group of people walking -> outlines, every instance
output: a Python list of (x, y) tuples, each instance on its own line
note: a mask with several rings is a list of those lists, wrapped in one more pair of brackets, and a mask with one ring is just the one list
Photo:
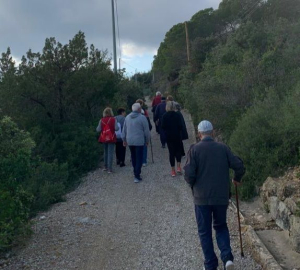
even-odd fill
[[(191, 189), (194, 198), (195, 212), (198, 228), (198, 232), (205, 260), (203, 269), (214, 270), (218, 269), (218, 260), (214, 250), (212, 235), (212, 227), (214, 228), (218, 247), (220, 251), (224, 269), (230, 270), (234, 269), (232, 249), (230, 243), (230, 237), (227, 225), (227, 212), (230, 196), (230, 185), (229, 170), (233, 169), (235, 173), (232, 181), (234, 185), (239, 186), (245, 170), (242, 160), (233, 154), (227, 145), (215, 141), (213, 126), (209, 121), (204, 120), (199, 123), (198, 128), (200, 142), (191, 146), (184, 168), (184, 177)], [(117, 164), (121, 167), (125, 166), (126, 146), (130, 149), (135, 183), (142, 181), (141, 172), (142, 166), (147, 164), (147, 149), (150, 139), (151, 122), (143, 100), (138, 100), (132, 106), (132, 111), (127, 117), (125, 109), (119, 108), (118, 115), (115, 119), (111, 108), (106, 108), (97, 128), (100, 133), (99, 140), (104, 146), (104, 171), (112, 172), (114, 149), (116, 144), (116, 152)], [(182, 158), (185, 154), (183, 140), (189, 139), (184, 119), (180, 111), (180, 105), (174, 101), (172, 96), (163, 97), (158, 91), (152, 103), (152, 109), (156, 132), (159, 134), (162, 148), (168, 147), (172, 178), (182, 173), (181, 162)]]
[[(156, 96), (153, 100), (152, 105), (152, 110), (154, 114), (153, 119), (156, 125), (156, 130), (160, 137), (162, 148), (165, 148), (167, 144), (169, 152), (169, 159), (171, 167), (171, 176), (175, 178), (176, 173), (181, 174), (182, 173), (181, 164), (181, 159), (185, 156), (185, 152), (184, 148), (183, 141), (188, 139), (188, 134), (184, 118), (181, 112), (181, 108), (179, 104), (175, 102), (172, 96), (162, 97), (161, 93), (157, 91)], [(177, 168), (175, 171), (175, 159), (177, 163)]]
[(118, 114), (115, 118), (111, 108), (107, 108), (103, 111), (103, 115), (96, 129), (100, 134), (98, 141), (104, 145), (104, 166), (103, 171), (107, 171), (108, 173), (112, 173), (114, 150), (116, 147), (116, 155), (117, 165), (124, 168), (125, 164), (126, 147), (129, 147), (131, 154), (131, 158), (134, 174), (134, 182), (137, 183), (141, 181), (141, 167), (147, 165), (148, 147), (150, 139), (150, 133), (152, 126), (146, 107), (142, 99), (138, 99), (132, 106), (132, 112), (126, 117), (126, 110), (123, 108), (118, 109)]
[[(114, 150), (116, 147), (116, 156), (117, 164), (121, 167), (125, 166), (126, 147), (129, 146), (131, 153), (131, 160), (134, 170), (134, 182), (137, 183), (141, 181), (141, 167), (147, 165), (148, 147), (150, 140), (150, 133), (152, 126), (146, 106), (142, 99), (138, 99), (132, 106), (132, 111), (126, 118), (126, 112), (124, 108), (118, 109), (116, 118), (114, 116), (111, 108), (106, 108), (103, 113), (103, 117), (100, 121), (96, 130), (100, 133), (99, 142), (103, 143), (104, 147), (104, 171), (108, 171), (108, 173), (112, 173)], [(172, 96), (162, 97), (161, 93), (157, 92), (152, 104), (153, 118), (156, 130), (160, 137), (162, 148), (168, 147), (169, 153), (169, 159), (171, 167), (171, 176), (174, 177), (178, 174), (182, 174), (181, 161), (183, 156), (185, 156), (183, 141), (188, 139), (188, 134), (184, 118), (181, 112), (180, 105), (174, 101)], [(175, 167), (177, 161), (176, 170)]]

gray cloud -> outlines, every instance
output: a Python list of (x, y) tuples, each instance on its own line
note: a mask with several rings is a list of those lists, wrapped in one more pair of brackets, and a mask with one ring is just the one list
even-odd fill
[[(111, 20), (111, 0), (0, 0), (0, 51), (4, 52), (9, 45), (11, 47), (13, 55), (19, 58), (30, 48), (34, 51), (41, 51), (45, 38), (54, 36), (60, 42), (64, 43), (71, 39), (80, 29), (86, 33), (87, 44), (93, 43), (98, 49), (108, 49), (110, 52), (112, 47)], [(192, 15), (201, 9), (212, 7), (216, 8), (221, 0), (150, 0), (146, 1), (140, 0), (117, 0), (118, 4), (121, 41), (123, 43), (133, 43), (144, 48), (149, 48), (149, 52), (155, 48), (157, 49), (165, 34), (174, 24), (190, 19)]]

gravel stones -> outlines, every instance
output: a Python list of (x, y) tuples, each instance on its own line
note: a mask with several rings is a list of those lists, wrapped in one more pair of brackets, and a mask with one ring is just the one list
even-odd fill
[[(20, 269), (84, 269), (93, 270), (144, 269), (159, 270), (163, 269), (182, 270), (202, 269), (203, 261), (194, 214), (194, 207), (190, 189), (185, 183), (182, 176), (170, 177), (171, 170), (168, 159), (168, 150), (161, 148), (158, 136), (153, 129), (152, 136), (154, 159), (154, 164), (150, 163), (151, 150), (148, 151), (149, 160), (148, 166), (142, 168), (143, 181), (138, 185), (133, 183), (133, 175), (129, 155), (126, 159), (127, 166), (123, 168), (114, 167), (115, 173), (109, 175), (100, 169), (89, 174), (79, 188), (67, 195), (67, 201), (55, 205), (46, 213), (42, 213), (34, 219), (33, 229), (34, 233), (26, 246), (16, 251), (17, 255), (0, 261), (0, 268), (13, 270)], [(235, 257), (236, 269), (261, 269), (245, 250), (245, 258), (240, 258), (236, 215), (233, 210), (228, 209), (228, 222), (232, 238), (232, 246)], [(190, 137), (192, 138), (193, 126), (189, 116), (184, 112)], [(193, 140), (185, 141), (186, 152)], [(47, 218), (41, 220), (42, 215)]]

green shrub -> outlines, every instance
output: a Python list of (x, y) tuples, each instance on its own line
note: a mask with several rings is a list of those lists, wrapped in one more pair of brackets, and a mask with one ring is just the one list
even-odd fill
[(4, 117), (0, 122), (0, 201), (0, 251), (10, 247), (19, 237), (29, 232), (28, 222), (28, 218), (39, 210), (44, 210), (51, 204), (61, 200), (66, 191), (66, 186), (69, 176), (67, 164), (59, 165), (57, 161), (50, 163), (42, 162), (38, 156), (33, 157), (32, 150), (35, 145), (29, 134), (19, 129), (15, 123), (9, 117)]
[(28, 221), (29, 216), (30, 212), (30, 207), (33, 196), (27, 192), (20, 186), (13, 190), (8, 186), (3, 186), (1, 183), (0, 188), (0, 248), (0, 252), (10, 247), (13, 242), (20, 236), (27, 234), (29, 232)]
[(32, 199), (32, 195), (23, 188), (26, 180), (30, 175), (31, 171), (30, 163), (32, 148), (34, 147), (34, 143), (28, 134), (18, 129), (17, 125), (7, 116), (0, 120), (0, 150), (1, 154), (0, 159), (0, 251), (10, 246), (14, 239), (21, 234), (26, 227), (27, 222), (30, 212), (30, 207)]
[(262, 184), (268, 176), (275, 176), (281, 173), (283, 169), (289, 166), (293, 166), (297, 164), (299, 160), (299, 154), (298, 150), (300, 146), (300, 114), (299, 110), (300, 94), (300, 86), (293, 93), (282, 99), (274, 90), (270, 91), (267, 97), (262, 101), (256, 102), (241, 119), (238, 124), (230, 139), (230, 144), (234, 152), (243, 158), (247, 171), (243, 180), (245, 184), (242, 188), (244, 196), (248, 198), (253, 196), (254, 188)]
[(64, 195), (66, 191), (66, 185), (69, 177), (68, 168), (67, 164), (59, 165), (57, 161), (51, 163), (41, 162), (38, 167), (36, 167), (27, 183), (27, 190), (32, 194), (34, 194), (34, 198), (31, 205), (31, 214), (35, 214), (38, 210), (44, 210), (52, 204), (57, 202), (62, 201)]
[(46, 161), (51, 162), (57, 160), (59, 165), (67, 163), (69, 174), (68, 181), (63, 184), (69, 187), (76, 183), (81, 175), (95, 169), (99, 164), (102, 154), (102, 146), (98, 143), (95, 129), (97, 124), (95, 121), (94, 125), (79, 123), (71, 123), (58, 126), (54, 131), (53, 134), (49, 133), (42, 129), (35, 129), (33, 133), (35, 140), (39, 142), (36, 149), (36, 153), (43, 157)]

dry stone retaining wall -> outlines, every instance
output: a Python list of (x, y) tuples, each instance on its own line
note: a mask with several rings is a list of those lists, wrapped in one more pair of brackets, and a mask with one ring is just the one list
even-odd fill
[(283, 177), (277, 178), (273, 178), (269, 177), (264, 184), (261, 189), (260, 195), (266, 209), (270, 214), (272, 218), (281, 229), (289, 232), (290, 242), (294, 250), (300, 253), (300, 178), (299, 180), (300, 172), (300, 168), (290, 169)]

